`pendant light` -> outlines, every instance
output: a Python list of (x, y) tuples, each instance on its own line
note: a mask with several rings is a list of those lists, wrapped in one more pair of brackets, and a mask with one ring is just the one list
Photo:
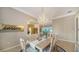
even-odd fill
[(46, 25), (48, 20), (46, 17), (45, 10), (45, 8), (41, 8), (41, 14), (38, 19), (38, 23), (42, 25)]

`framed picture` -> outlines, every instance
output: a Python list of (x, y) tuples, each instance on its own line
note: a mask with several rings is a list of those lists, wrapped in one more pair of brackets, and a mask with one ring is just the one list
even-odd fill
[(0, 32), (18, 32), (16, 31), (23, 32), (24, 30), (24, 26), (18, 25), (12, 25), (4, 24), (0, 24)]

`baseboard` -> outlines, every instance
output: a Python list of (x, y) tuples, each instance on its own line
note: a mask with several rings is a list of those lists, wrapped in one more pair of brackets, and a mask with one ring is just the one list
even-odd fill
[(20, 44), (7, 48), (0, 50), (0, 52), (2, 52), (15, 48), (21, 45)]

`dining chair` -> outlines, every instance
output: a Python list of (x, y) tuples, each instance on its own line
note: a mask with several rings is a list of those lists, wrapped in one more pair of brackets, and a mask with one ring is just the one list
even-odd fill
[(57, 42), (55, 34), (52, 38), (51, 36), (50, 43), (49, 52), (54, 52), (55, 50), (56, 40)]
[(25, 52), (25, 48), (27, 47), (25, 47), (26, 45), (26, 44), (23, 38), (20, 38), (20, 39), (21, 51), (24, 52)]

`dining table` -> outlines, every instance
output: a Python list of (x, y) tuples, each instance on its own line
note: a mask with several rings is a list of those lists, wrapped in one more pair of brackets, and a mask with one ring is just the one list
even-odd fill
[(46, 47), (50, 45), (50, 43), (51, 39), (45, 39), (41, 41), (34, 47), (37, 49), (41, 52), (43, 52), (43, 51)]
[(31, 47), (40, 51), (40, 52), (44, 52), (42, 51), (50, 44), (50, 40), (52, 39), (41, 39), (43, 40), (38, 41), (40, 40), (36, 40), (29, 42), (29, 43)]

